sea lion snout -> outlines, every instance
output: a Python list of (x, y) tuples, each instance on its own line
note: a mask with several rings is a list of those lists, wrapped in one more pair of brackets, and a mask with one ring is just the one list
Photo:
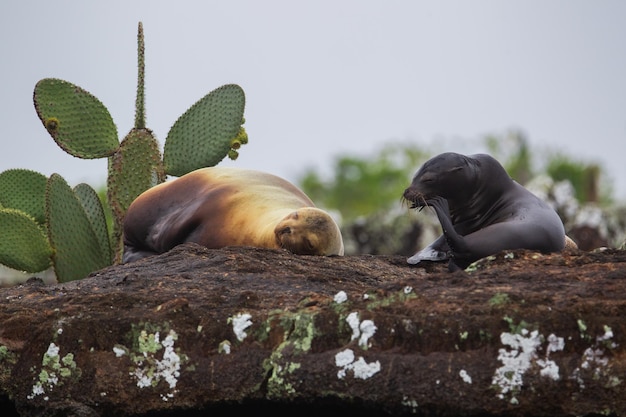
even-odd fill
[(403, 194), (403, 199), (411, 204), (410, 208), (420, 208), (426, 206), (426, 201), (428, 197), (423, 193), (419, 191), (412, 186), (406, 188)]
[(441, 183), (441, 175), (428, 166), (424, 166), (417, 171), (412, 180), (410, 185), (405, 190), (402, 197), (413, 204), (412, 208), (420, 208), (426, 206), (426, 200), (441, 195), (442, 191)]
[(310, 233), (306, 219), (301, 219), (297, 211), (295, 211), (286, 216), (276, 227), (274, 231), (276, 237), (276, 241), (279, 246), (297, 254), (306, 255), (319, 255), (319, 249), (318, 240), (315, 233)]

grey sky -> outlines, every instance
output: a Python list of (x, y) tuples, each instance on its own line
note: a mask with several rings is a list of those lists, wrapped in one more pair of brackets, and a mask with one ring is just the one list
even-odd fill
[(124, 1), (6, 1), (0, 19), (0, 48), (2, 79), (0, 86), (0, 121), (3, 127), (0, 169), (31, 168), (47, 175), (58, 171), (72, 185), (85, 181), (97, 186), (106, 182), (106, 160), (87, 161), (71, 157), (58, 148), (38, 120), (32, 104), (32, 89), (40, 78), (57, 77), (75, 83), (98, 97), (110, 111), (122, 138), (133, 125), (136, 76), (136, 34), (138, 20), (144, 23), (146, 42), (147, 123), (162, 144), (172, 123), (196, 100), (224, 83), (238, 83), (246, 93), (246, 128), (251, 139), (234, 165), (268, 171), (295, 181), (307, 166), (330, 167), (333, 157), (341, 153), (369, 155), (390, 141), (410, 141), (427, 146), (438, 140), (441, 149), (469, 153), (485, 151), (480, 140), (484, 135), (503, 133), (512, 128), (523, 128), (536, 150), (562, 150), (575, 157), (604, 164), (614, 183), (617, 198), (626, 199), (626, 1), (325, 1)]

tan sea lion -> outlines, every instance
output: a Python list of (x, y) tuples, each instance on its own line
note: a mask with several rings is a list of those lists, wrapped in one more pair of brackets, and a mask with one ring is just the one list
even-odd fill
[(124, 263), (165, 252), (182, 243), (193, 242), (211, 248), (219, 248), (229, 246), (250, 246), (268, 248), (284, 248), (296, 254), (311, 255), (344, 255), (344, 248), (340, 229), (328, 213), (316, 207), (309, 197), (294, 185), (283, 179), (265, 172), (229, 167), (211, 167), (197, 170), (173, 180), (158, 185), (144, 192), (130, 205), (124, 220)]

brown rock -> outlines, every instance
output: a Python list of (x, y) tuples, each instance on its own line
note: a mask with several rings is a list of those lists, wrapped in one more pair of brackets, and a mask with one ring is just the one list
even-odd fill
[[(293, 255), (287, 252), (247, 248), (212, 250), (185, 244), (164, 255), (102, 270), (81, 281), (48, 286), (32, 281), (24, 285), (0, 290), (0, 394), (5, 411), (14, 408), (23, 416), (112, 416), (167, 415), (177, 412), (240, 415), (266, 411), (276, 415), (337, 415), (504, 416), (535, 416), (626, 415), (626, 251), (611, 250), (599, 253), (571, 252), (546, 256), (526, 251), (507, 252), (479, 262), (472, 272), (448, 273), (445, 264), (428, 263), (412, 268), (400, 256), (352, 256), (328, 258)], [(342, 291), (348, 299), (340, 303)]]

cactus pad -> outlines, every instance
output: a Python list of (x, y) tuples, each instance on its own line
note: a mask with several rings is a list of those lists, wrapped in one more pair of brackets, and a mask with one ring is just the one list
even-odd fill
[(102, 255), (100, 244), (87, 215), (81, 203), (74, 192), (60, 175), (54, 173), (48, 180), (46, 192), (46, 211), (48, 222), (48, 237), (51, 244), (55, 249), (52, 259), (58, 282), (64, 282), (84, 278), (91, 272), (104, 267), (110, 265), (110, 260)]
[(109, 158), (109, 169), (107, 191), (108, 199), (114, 220), (112, 241), (117, 262), (121, 249), (122, 224), (126, 211), (135, 198), (148, 189), (164, 181), (165, 177), (158, 144), (152, 133), (149, 129), (132, 129), (122, 142), (117, 152)]
[(87, 184), (82, 183), (74, 187), (74, 193), (81, 203), (100, 245), (102, 257), (111, 260), (111, 249), (109, 233), (103, 207), (99, 197), (95, 190)]
[(128, 207), (137, 196), (148, 189), (164, 181), (164, 177), (160, 153), (156, 140), (149, 129), (133, 129), (122, 142), (119, 150), (109, 160), (108, 195), (111, 205), (116, 215), (124, 215)]
[(45, 190), (47, 178), (44, 175), (34, 171), (23, 169), (11, 169), (0, 173), (0, 206), (17, 209), (22, 211), (33, 217), (38, 224), (45, 224), (45, 215), (44, 211), (45, 203)]
[(0, 239), (0, 263), (11, 268), (32, 273), (42, 271), (46, 269), (50, 266), (50, 258), (52, 254), (52, 249), (43, 230), (31, 216), (19, 210), (7, 208), (0, 208), (0, 229), (2, 232), (2, 239)]
[(170, 130), (167, 136), (164, 147), (164, 158), (165, 172), (169, 175), (180, 176), (200, 168), (217, 165), (228, 153), (231, 148), (231, 142), (239, 133), (242, 122), (245, 103), (245, 96), (243, 90), (238, 85), (230, 84), (218, 88), (205, 96), (188, 109), (175, 123)]
[(34, 95), (34, 103), (38, 115), (47, 130), (59, 146), (71, 155), (86, 159), (105, 157), (109, 156), (118, 148), (119, 144), (116, 127), (106, 107), (95, 97), (88, 92), (77, 86), (66, 81), (48, 78), (40, 80), (35, 86)]

